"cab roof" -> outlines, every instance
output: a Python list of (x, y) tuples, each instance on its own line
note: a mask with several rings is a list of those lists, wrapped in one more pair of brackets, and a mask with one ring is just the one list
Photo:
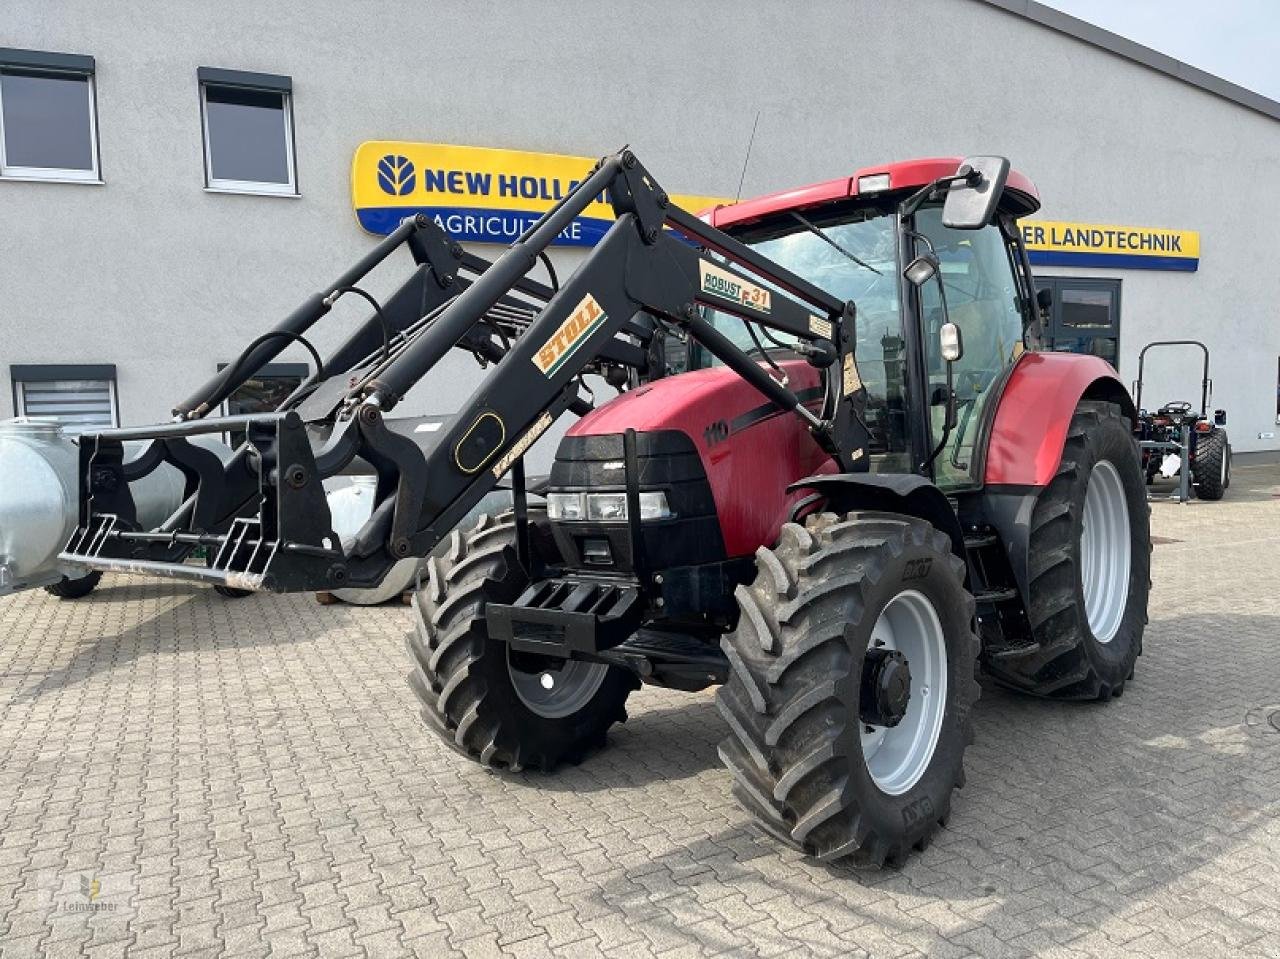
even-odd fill
[[(885, 174), (889, 175), (889, 187), (867, 195), (885, 195), (901, 191), (918, 189), (941, 177), (954, 174), (963, 161), (962, 157), (936, 157), (909, 160), (860, 168), (851, 175), (765, 195), (732, 204), (719, 206), (704, 214), (712, 225), (720, 229), (757, 221), (777, 213), (810, 209), (834, 202), (859, 197), (859, 183), (862, 178)], [(1028, 177), (1016, 170), (1010, 170), (1000, 207), (1022, 217), (1034, 213), (1041, 205), (1037, 189)]]

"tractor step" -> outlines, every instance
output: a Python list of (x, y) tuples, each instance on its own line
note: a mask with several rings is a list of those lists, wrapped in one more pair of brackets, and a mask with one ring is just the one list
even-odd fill
[(979, 603), (997, 603), (1004, 602), (1018, 598), (1018, 591), (1014, 588), (1001, 589), (981, 591), (975, 594), (975, 600)]
[(964, 543), (967, 550), (972, 550), (984, 548), (996, 545), (999, 541), (997, 536), (993, 533), (979, 534), (965, 537)]
[(1027, 642), (1016, 645), (993, 648), (984, 650), (984, 655), (988, 658), (996, 661), (1023, 656), (1042, 648), (1041, 644), (1034, 642)]
[(728, 661), (717, 644), (685, 635), (648, 630), (641, 630), (619, 646), (599, 654), (599, 658), (631, 670), (646, 683), (689, 691), (696, 691), (727, 681)]

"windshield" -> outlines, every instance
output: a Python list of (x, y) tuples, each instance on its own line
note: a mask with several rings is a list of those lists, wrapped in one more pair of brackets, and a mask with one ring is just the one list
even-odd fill
[[(741, 238), (760, 253), (840, 299), (854, 301), (857, 309), (857, 364), (868, 395), (867, 422), (872, 434), (872, 465), (878, 471), (907, 471), (904, 339), (901, 323), (895, 218), (881, 209), (864, 209), (843, 212), (836, 222), (819, 220), (815, 225), (830, 241), (812, 232), (804, 223), (794, 220), (794, 230), (755, 240), (748, 236)], [(755, 345), (742, 320), (734, 315), (712, 311), (711, 321), (742, 350), (752, 352)]]

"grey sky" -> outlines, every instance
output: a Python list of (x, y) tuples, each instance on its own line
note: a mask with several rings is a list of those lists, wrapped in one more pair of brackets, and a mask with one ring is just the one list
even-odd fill
[(1280, 0), (1219, 0), (1209, 3), (1199, 0), (1040, 0), (1047, 5), (1125, 37), (1276, 100), (1280, 100)]

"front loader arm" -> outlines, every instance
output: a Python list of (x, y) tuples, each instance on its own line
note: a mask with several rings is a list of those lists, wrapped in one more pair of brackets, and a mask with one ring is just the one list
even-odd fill
[[(591, 174), (499, 257), (464, 284), (455, 279), (467, 256), (455, 246), (414, 249), (418, 272), (384, 308), (338, 350), (328, 377), (292, 397), (282, 412), (254, 418), (246, 443), (224, 475), (188, 472), (189, 511), (158, 533), (131, 529), (127, 510), (110, 474), (119, 435), (102, 433), (82, 444), (82, 523), (64, 558), (98, 568), (131, 568), (283, 591), (376, 585), (398, 559), (428, 554), (485, 494), (511, 472), (518, 505), (524, 500), (522, 456), (564, 411), (587, 408), (578, 391), (583, 373), (644, 361), (656, 323), (682, 329), (777, 405), (801, 417), (843, 472), (865, 469), (868, 438), (861, 412), (865, 397), (853, 359), (854, 306), (831, 296), (673, 205), (632, 154), (626, 151), (602, 160)], [(493, 365), (461, 412), (427, 443), (391, 430), (385, 417), (453, 348), (469, 349)], [(700, 306), (726, 312), (796, 340), (798, 351), (824, 372), (828, 392), (817, 414), (705, 319)], [(602, 193), (608, 195), (618, 218), (601, 241), (562, 286), (553, 290), (526, 279), (538, 257), (559, 233)], [(320, 484), (359, 457), (379, 476), (373, 516), (353, 541), (336, 543)], [(217, 380), (181, 408), (181, 422), (142, 431), (163, 447), (166, 462), (187, 455), (182, 433), (223, 431), (223, 420), (192, 421), (231, 391)], [(288, 318), (289, 332), (253, 346), (262, 355), (281, 348), (359, 278), (345, 276), (341, 285)], [(197, 544), (216, 550), (212, 569), (202, 571), (182, 561)], [(400, 242), (428, 231), (420, 224), (402, 227)], [(377, 263), (391, 245), (391, 236), (364, 260)]]

